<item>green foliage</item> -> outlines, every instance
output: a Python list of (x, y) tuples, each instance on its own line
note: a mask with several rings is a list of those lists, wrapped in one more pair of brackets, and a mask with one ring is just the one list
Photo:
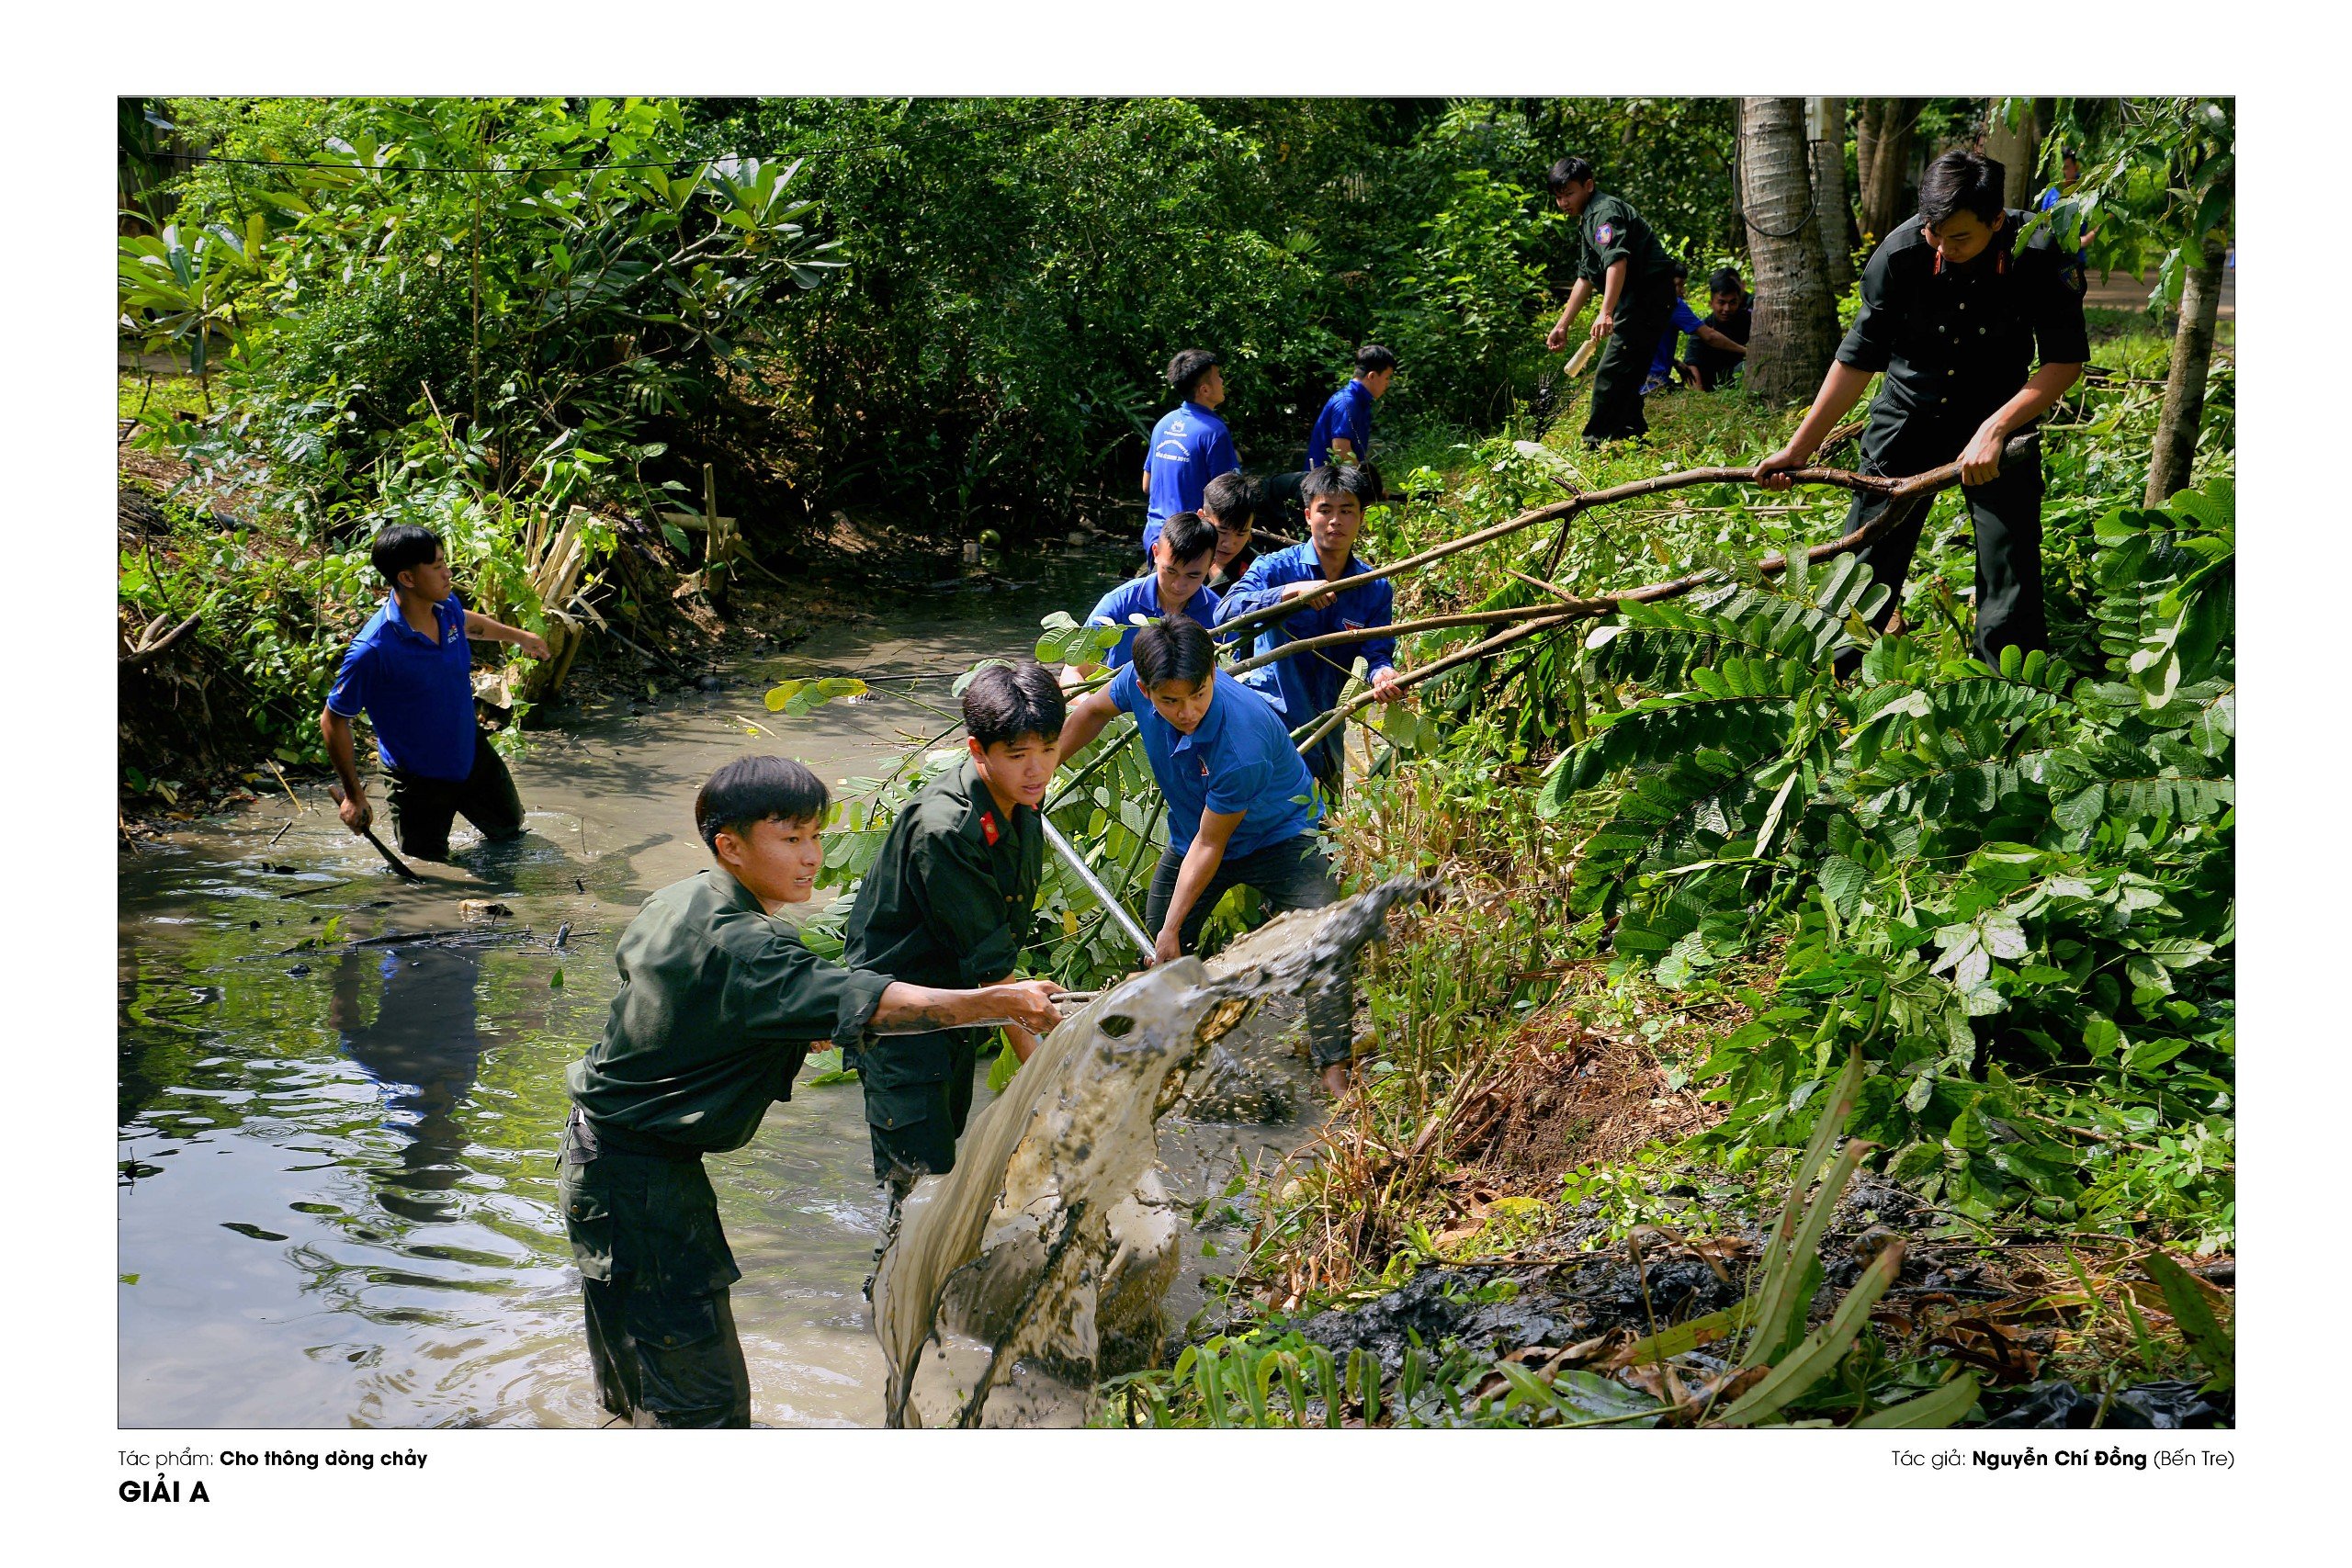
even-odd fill
[(2233, 938), (2233, 548), (2232, 490), (2222, 479), (2160, 510), (2113, 508), (2090, 531), (2088, 565), (2110, 680), (2083, 679), (2042, 656), (2005, 652), (2000, 667), (1937, 656), (1910, 636), (1876, 640), (1850, 685), (1834, 681), (1827, 665), (1725, 653), (1789, 637), (1828, 653), (1841, 639), (1783, 587), (1797, 612), (1760, 631), (1770, 605), (1714, 620), (1629, 607), (1617, 670), (1679, 686), (1630, 705), (1555, 763), (1544, 807), (1564, 815), (1606, 778), (1623, 777), (1608, 813), (1587, 839), (1573, 886), (1577, 911), (1614, 911), (1620, 953), (1697, 967), (1791, 928), (1779, 991), (1699, 1069), (1730, 1112), (1708, 1141), (1727, 1150), (1797, 1136), (1826, 1064), (1844, 1044), (1868, 1041), (1871, 1067), (1852, 1127), (1892, 1150), (1891, 1169), (1960, 1213), (1985, 1218), (2020, 1205), (2059, 1219), (2171, 1218), (2226, 1198), (2210, 1152), (2167, 1192), (2154, 1192), (2126, 1147), (2153, 1122), (2188, 1122), (2200, 1148), (2227, 1137), (2233, 997), (2222, 953)]

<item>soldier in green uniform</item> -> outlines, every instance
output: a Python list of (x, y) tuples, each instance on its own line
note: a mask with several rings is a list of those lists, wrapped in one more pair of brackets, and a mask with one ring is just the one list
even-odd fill
[(650, 897), (621, 937), (615, 954), (621, 979), (603, 1037), (567, 1075), (573, 1108), (562, 1140), (559, 1190), (571, 1247), (582, 1276), (587, 1333), (598, 1398), (611, 1414), (647, 1427), (747, 1427), (750, 1417), (750, 1381), (731, 1314), (729, 1288), (741, 1275), (724, 1236), (702, 1156), (741, 1148), (752, 1138), (771, 1101), (785, 1100), (812, 1041), (857, 1042), (868, 1029), (948, 1027), (1007, 1017), (1049, 1029), (1057, 1017), (1046, 982), (942, 991), (819, 961), (776, 912), (808, 898), (823, 855), (818, 831), (829, 801), (824, 784), (796, 761), (750, 755), (718, 769), (695, 799), (695, 824), (718, 863)]
[(1604, 343), (1595, 372), (1590, 414), (1582, 433), (1587, 445), (1647, 434), (1641, 389), (1676, 303), (1673, 264), (1645, 221), (1621, 197), (1598, 191), (1594, 171), (1585, 160), (1571, 155), (1554, 164), (1546, 178), (1556, 207), (1577, 220), (1577, 278), (1545, 344), (1555, 352), (1567, 347), (1573, 324), (1597, 288), (1602, 302), (1589, 335)]
[[(857, 894), (846, 924), (845, 962), (921, 985), (953, 987), (983, 986), (1010, 978), (1025, 946), (1042, 876), (1044, 839), (1038, 809), (1053, 773), (1066, 706), (1052, 672), (1032, 660), (987, 666), (973, 677), (961, 698), (968, 756), (918, 792), (900, 812)], [(888, 1038), (860, 1048), (857, 1062), (868, 1121), (875, 1173), (896, 1204), (919, 1174), (949, 1171), (972, 1104), (978, 1048), (986, 1031), (952, 1030)], [(1007, 1029), (1012, 1050), (1025, 1062), (1038, 1042), (1025, 1030)]]
[[(2077, 380), (2088, 353), (2081, 263), (2049, 225), (2021, 247), (2016, 238), (2029, 213), (2005, 209), (2003, 165), (1967, 151), (1953, 151), (1932, 162), (1921, 179), (1918, 214), (1895, 227), (1864, 266), (1860, 310), (1802, 424), (1785, 446), (1758, 465), (1755, 477), (1768, 489), (1788, 489), (1784, 470), (1803, 467), (1880, 370), (1885, 373), (1861, 441), (1866, 472), (1905, 477), (1958, 461), (1975, 544), (1975, 649), (1990, 663), (2009, 645), (2028, 651), (2047, 648), (2040, 550), (2042, 485), (2038, 440), (2029, 457), (2004, 461), (2005, 443), (2033, 426)], [(1892, 593), (1875, 620), (1882, 630), (1896, 609), (1928, 513), (1924, 509), (1877, 541), (1863, 558)], [(1884, 497), (1857, 495), (1845, 527), (1850, 533), (1888, 504)]]

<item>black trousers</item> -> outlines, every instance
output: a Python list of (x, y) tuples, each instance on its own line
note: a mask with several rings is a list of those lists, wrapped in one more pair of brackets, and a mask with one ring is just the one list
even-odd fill
[(521, 835), (525, 812), (506, 765), (482, 732), (477, 730), (474, 759), (469, 776), (460, 782), (428, 778), (390, 769), (390, 804), (398, 846), (403, 854), (425, 860), (446, 860), (454, 816), (461, 814), (488, 839), (497, 841)]
[(880, 1037), (868, 1041), (859, 1050), (857, 1063), (876, 1179), (910, 1186), (911, 1174), (944, 1174), (954, 1168), (956, 1145), (967, 1124), (974, 1098), (978, 1047), (987, 1031), (954, 1030), (918, 1035)]
[(1621, 314), (1600, 351), (1595, 372), (1590, 412), (1582, 433), (1587, 443), (1643, 436), (1648, 430), (1641, 390), (1656, 355), (1657, 346), (1670, 320), (1675, 298), (1669, 278), (1630, 286), (1620, 304)]
[(586, 1333), (597, 1396), (604, 1409), (641, 1427), (746, 1427), (750, 1425), (751, 1382), (732, 1315), (729, 1287), (739, 1275), (720, 1226), (716, 1200), (700, 1159), (617, 1152), (574, 1110), (561, 1145), (559, 1193), (575, 1260), (582, 1273)]
[[(1251, 886), (1275, 913), (1323, 908), (1337, 900), (1338, 887), (1327, 860), (1307, 833), (1238, 856), (1227, 854), (1180, 928), (1182, 946), (1188, 950), (1196, 944), (1200, 931), (1224, 893), (1234, 886)], [(1317, 1067), (1348, 1061), (1351, 1055), (1354, 1000), (1351, 964), (1329, 988), (1307, 995), (1306, 1032), (1312, 1058)], [(1184, 855), (1171, 847), (1164, 852), (1154, 872), (1147, 900), (1146, 927), (1156, 933), (1165, 921)]]
[[(2041, 557), (2042, 482), (2038, 443), (2029, 457), (2007, 464), (1989, 485), (1962, 487), (1962, 494), (1970, 514), (1975, 547), (1975, 624), (1973, 644), (1977, 657), (1996, 666), (2000, 649), (2013, 645), (2027, 652), (2048, 648)], [(1889, 585), (1890, 596), (1873, 624), (1883, 631), (1902, 599), (1912, 560), (1932, 506), (1922, 506), (1908, 522), (1897, 525), (1863, 553), (1875, 581)], [(1964, 434), (1951, 438), (1900, 442), (1866, 459), (1866, 471), (1902, 478), (1952, 461), (1968, 440)], [(1883, 498), (1858, 494), (1849, 509), (1845, 530), (1851, 533), (1889, 504)]]

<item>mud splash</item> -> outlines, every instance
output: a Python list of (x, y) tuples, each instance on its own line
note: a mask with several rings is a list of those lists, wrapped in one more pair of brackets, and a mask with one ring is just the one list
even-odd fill
[(1387, 911), (1431, 885), (1402, 877), (1327, 908), (1281, 917), (1206, 962), (1188, 958), (1130, 976), (1063, 1022), (968, 1131), (954, 1173), (923, 1180), (906, 1202), (900, 1230), (876, 1273), (874, 1324), (888, 1366), (886, 1420), (889, 1426), (1030, 1427), (1082, 1425), (1104, 1363), (1147, 1359), (1157, 1348), (1161, 1302), (1177, 1272), (1182, 1224), (1157, 1175), (1159, 1118), (1206, 1092), (1227, 1094), (1247, 1070), (1219, 1049), (1258, 1000), (1328, 987), (1361, 947), (1383, 936)]

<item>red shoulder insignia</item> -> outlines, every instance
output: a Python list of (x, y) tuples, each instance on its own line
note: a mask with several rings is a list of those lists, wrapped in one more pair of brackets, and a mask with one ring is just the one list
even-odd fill
[(987, 844), (992, 848), (999, 842), (1000, 832), (993, 817), (993, 813), (984, 812), (981, 820), (984, 838)]

